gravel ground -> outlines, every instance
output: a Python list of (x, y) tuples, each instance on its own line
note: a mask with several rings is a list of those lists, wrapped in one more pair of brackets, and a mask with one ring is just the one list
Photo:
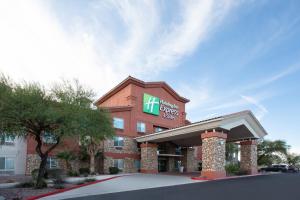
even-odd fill
[[(0, 189), (0, 196), (2, 196), (6, 198), (8, 200), (13, 200), (14, 198), (18, 198), (21, 200), (25, 200), (29, 197), (35, 196), (50, 192), (57, 190), (58, 189), (50, 188), (39, 189), (29, 188), (10, 188), (8, 189)], [(64, 184), (65, 188), (67, 188), (75, 186), (74, 184)]]
[(4, 183), (17, 182), (26, 182), (31, 180), (33, 178), (30, 176), (19, 175), (16, 175), (12, 176), (0, 176), (0, 183)]
[(29, 197), (38, 195), (53, 191), (56, 189), (50, 188), (41, 189), (25, 188), (10, 188), (8, 189), (0, 189), (0, 196), (4, 196), (5, 198), (9, 200), (13, 200), (14, 198), (18, 198), (24, 200)]

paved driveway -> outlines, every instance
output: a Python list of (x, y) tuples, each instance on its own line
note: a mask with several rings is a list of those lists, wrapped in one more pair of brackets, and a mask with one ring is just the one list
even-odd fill
[(98, 183), (72, 190), (42, 198), (42, 200), (57, 199), (62, 199), (78, 197), (83, 197), (91, 195), (99, 195), (103, 194), (120, 192), (137, 190), (169, 186), (179, 185), (193, 183), (197, 183), (201, 181), (197, 181), (191, 180), (191, 178), (187, 176), (162, 175), (158, 174), (157, 175), (151, 174), (134, 174), (132, 175), (125, 176), (102, 182)]
[(73, 198), (72, 200), (126, 200), (300, 200), (300, 174), (276, 174), (272, 175), (251, 177), (246, 177), (234, 179), (221, 180), (204, 182), (205, 183), (186, 184), (177, 186), (173, 186), (131, 191), (106, 194)]

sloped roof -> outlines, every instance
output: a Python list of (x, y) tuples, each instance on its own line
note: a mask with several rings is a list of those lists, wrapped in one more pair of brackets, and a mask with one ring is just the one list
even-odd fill
[(94, 103), (95, 105), (99, 105), (127, 86), (127, 85), (132, 84), (145, 88), (163, 88), (177, 100), (182, 102), (185, 103), (189, 102), (189, 99), (187, 99), (181, 96), (170, 87), (167, 83), (162, 81), (156, 82), (145, 82), (143, 81), (130, 76), (127, 77), (127, 78), (120, 83), (115, 87), (101, 97), (96, 101)]
[(169, 140), (179, 142), (186, 141), (191, 144), (200, 140), (199, 134), (207, 130), (217, 129), (221, 129), (228, 132), (228, 140), (235, 141), (249, 139), (258, 139), (263, 137), (268, 134), (263, 127), (250, 110), (239, 112), (221, 116), (203, 120), (186, 125), (171, 129), (147, 135), (136, 137), (137, 142), (158, 142), (169, 141)]

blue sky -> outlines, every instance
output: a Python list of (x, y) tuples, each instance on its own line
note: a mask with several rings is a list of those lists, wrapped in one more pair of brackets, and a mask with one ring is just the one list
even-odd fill
[(256, 0), (247, 1), (243, 0), (155, 1), (111, 1), (59, 0), (45, 1), (29, 0), (25, 2), (19, 1), (1, 1), (0, 9), (0, 70), (17, 80), (38, 81), (48, 86), (62, 78), (68, 79), (77, 78), (88, 87), (94, 88), (98, 97), (129, 75), (148, 81), (164, 80), (182, 95), (192, 100), (187, 106), (188, 118), (193, 121), (247, 109), (251, 109), (269, 133), (268, 139), (285, 139), (292, 147), (292, 151), (300, 153), (300, 135), (297, 128), (300, 110), (300, 1)]

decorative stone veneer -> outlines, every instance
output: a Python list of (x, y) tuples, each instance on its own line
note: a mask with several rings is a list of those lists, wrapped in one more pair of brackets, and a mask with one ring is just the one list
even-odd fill
[[(41, 159), (40, 158), (37, 154), (28, 154), (26, 158), (26, 170), (25, 174), (27, 175), (31, 175), (31, 173), (34, 169), (38, 169), (40, 164)], [(73, 171), (79, 171), (79, 168), (84, 167), (89, 167), (88, 163), (84, 163), (77, 160), (75, 160), (70, 162)], [(64, 160), (58, 159), (58, 168), (63, 169), (67, 171), (68, 170), (66, 166), (66, 164)]]
[(193, 148), (184, 148), (186, 149), (182, 149), (182, 153), (183, 155), (182, 160), (182, 164), (184, 167), (184, 171), (189, 172), (193, 172), (198, 170), (198, 162), (195, 156), (195, 149)]
[(123, 137), (124, 139), (124, 146), (120, 147), (115, 147), (114, 144), (114, 140), (112, 139), (108, 139), (104, 141), (104, 152), (121, 153), (139, 153), (138, 150), (137, 142), (132, 138), (128, 137)]
[[(135, 166), (135, 160), (137, 159), (129, 158), (125, 158), (123, 159), (124, 161), (124, 167), (125, 168), (121, 169), (123, 174), (124, 173), (137, 173), (139, 169)], [(115, 166), (114, 165), (114, 158), (110, 157), (105, 157), (104, 162), (104, 173), (107, 174), (109, 173), (109, 167)]]
[(112, 139), (108, 139), (104, 141), (104, 151), (103, 168), (103, 172), (107, 174), (108, 172), (109, 174), (109, 167), (113, 167), (114, 166), (113, 161), (115, 159), (123, 159), (124, 161), (124, 167), (122, 170), (123, 173), (134, 173), (138, 172), (139, 169), (135, 166), (135, 160), (140, 160), (139, 154), (140, 154), (136, 141), (132, 138), (128, 137), (124, 137), (122, 136), (124, 139), (124, 145), (121, 147), (115, 147), (114, 144), (114, 140)]
[(241, 157), (240, 166), (241, 170), (245, 171), (249, 174), (256, 174), (257, 172), (257, 142), (255, 141), (242, 141), (244, 142), (240, 142), (241, 147), (240, 152), (241, 150)]
[(141, 144), (141, 172), (144, 173), (158, 173), (158, 160), (157, 149), (157, 145), (148, 143), (149, 144)]
[(31, 175), (31, 172), (35, 169), (39, 168), (40, 160), (41, 160), (39, 156), (36, 154), (27, 154), (26, 161), (26, 167), (25, 174), (27, 175)]
[(209, 132), (201, 135), (202, 141), (202, 176), (205, 176), (209, 178), (215, 178), (224, 177), (226, 176), (225, 167), (225, 148), (227, 135), (222, 133), (216, 132)]

